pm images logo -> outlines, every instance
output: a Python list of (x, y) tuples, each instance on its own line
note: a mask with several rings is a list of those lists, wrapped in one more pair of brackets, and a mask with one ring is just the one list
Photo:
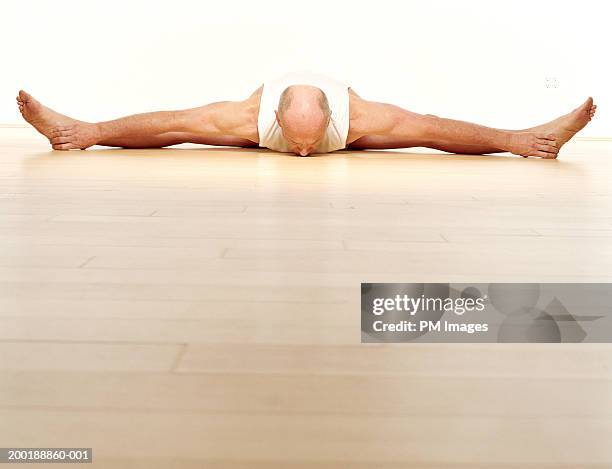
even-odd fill
[(387, 284), (365, 283), (361, 285), (361, 320), (362, 342), (584, 342), (612, 342), (612, 326), (608, 306), (612, 298), (612, 284), (504, 283), (477, 284), (439, 283), (425, 283)]

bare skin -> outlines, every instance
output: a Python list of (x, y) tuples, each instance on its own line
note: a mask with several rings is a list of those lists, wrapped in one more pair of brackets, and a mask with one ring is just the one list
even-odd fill
[(249, 147), (256, 147), (258, 142), (257, 127), (256, 123), (261, 91), (259, 90), (245, 101), (237, 102), (219, 102), (196, 108), (179, 111), (162, 111), (135, 115), (107, 122), (91, 123), (77, 120), (56, 112), (40, 103), (25, 91), (20, 91), (17, 100), (20, 111), (25, 120), (48, 139), (54, 150), (84, 149), (94, 145), (117, 146), (128, 148), (156, 148), (183, 143), (192, 143)]
[(440, 118), (436, 116), (416, 114), (393, 105), (366, 101), (358, 97), (351, 97), (351, 125), (348, 138), (349, 148), (360, 149), (375, 148), (379, 149), (402, 148), (419, 146), (437, 149), (454, 153), (481, 154), (507, 152), (526, 157), (556, 158), (562, 146), (589, 123), (595, 114), (597, 106), (593, 104), (592, 98), (588, 98), (584, 103), (573, 111), (550, 122), (533, 128), (515, 131), (490, 128), (456, 120)]
[[(259, 142), (257, 119), (262, 90), (261, 86), (244, 101), (224, 101), (186, 110), (145, 113), (105, 122), (91, 123), (77, 120), (56, 112), (40, 103), (26, 92), (20, 91), (16, 99), (22, 116), (51, 142), (53, 150), (84, 149), (96, 144), (129, 148), (157, 148), (183, 143), (192, 143), (246, 147), (257, 147)], [(394, 105), (363, 100), (349, 87), (350, 107), (350, 127), (346, 146), (350, 149), (383, 149), (422, 146), (454, 153), (481, 154), (507, 152), (526, 157), (556, 158), (561, 148), (594, 117), (597, 107), (590, 98), (572, 112), (540, 126), (522, 130), (509, 130), (495, 129), (461, 121), (414, 113)], [(277, 119), (294, 153), (303, 156), (310, 155), (324, 135), (329, 117), (317, 111), (317, 88), (305, 86), (299, 87), (291, 108), (281, 116), (277, 113)]]
[(293, 152), (302, 156), (307, 156), (314, 151), (317, 145), (325, 133), (331, 118), (328, 107), (325, 111), (321, 106), (319, 100), (322, 92), (319, 88), (305, 85), (295, 85), (289, 88), (292, 102), (284, 111), (275, 110), (276, 119), (283, 132), (283, 135), (290, 146)]

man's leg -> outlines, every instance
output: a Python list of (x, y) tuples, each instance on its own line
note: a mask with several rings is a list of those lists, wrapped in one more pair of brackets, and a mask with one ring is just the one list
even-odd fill
[(428, 142), (421, 140), (414, 140), (373, 135), (363, 137), (350, 144), (349, 149), (363, 150), (368, 149), (388, 149), (409, 148), (418, 146), (440, 150), (450, 153), (463, 154), (480, 154), (499, 153), (505, 151), (498, 148), (482, 145), (457, 144), (440, 142)]
[(221, 146), (252, 147), (258, 147), (258, 144), (249, 140), (236, 137), (227, 136), (211, 137), (203, 137), (196, 134), (181, 132), (169, 132), (161, 134), (139, 137), (126, 137), (112, 138), (99, 142), (98, 145), (128, 148), (159, 148), (186, 143)]
[[(181, 111), (163, 111), (134, 115), (102, 123), (94, 124), (77, 120), (56, 112), (40, 103), (27, 93), (20, 91), (17, 101), (22, 116), (52, 143), (54, 149), (86, 148), (95, 144), (133, 148), (146, 148), (161, 147), (183, 143), (197, 143), (213, 145), (257, 146), (252, 140), (219, 134), (214, 128), (208, 129), (204, 116), (219, 111), (219, 107), (224, 107), (223, 112), (231, 115), (233, 102), (215, 103), (198, 108)], [(71, 132), (73, 127), (78, 129), (78, 136)]]
[(388, 112), (397, 114), (397, 121), (401, 123), (395, 126), (392, 131), (384, 135), (367, 135), (356, 140), (349, 145), (349, 149), (378, 149), (405, 148), (418, 146), (432, 148), (453, 153), (478, 154), (496, 153), (507, 151), (525, 156), (537, 156), (547, 158), (555, 158), (560, 148), (590, 121), (594, 115), (596, 107), (590, 98), (573, 111), (546, 124), (528, 129), (514, 131), (490, 128), (466, 122), (413, 113), (394, 106), (386, 105)]

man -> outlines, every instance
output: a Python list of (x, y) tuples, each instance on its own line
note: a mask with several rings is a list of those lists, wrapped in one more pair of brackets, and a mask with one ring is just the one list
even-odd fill
[(155, 148), (184, 143), (246, 147), (264, 147), (305, 156), (343, 149), (389, 149), (421, 146), (455, 153), (480, 154), (507, 152), (526, 157), (556, 158), (561, 147), (589, 123), (597, 108), (590, 97), (575, 110), (548, 123), (524, 130), (500, 130), (461, 121), (414, 113), (394, 105), (365, 100), (348, 86), (325, 76), (306, 72), (294, 72), (264, 84), (243, 101), (224, 101), (186, 110), (154, 112), (134, 115), (110, 121), (95, 123), (79, 121), (58, 113), (42, 105), (26, 92), (20, 91), (16, 101), (25, 120), (47, 137), (55, 150), (85, 149), (95, 144), (129, 148)]

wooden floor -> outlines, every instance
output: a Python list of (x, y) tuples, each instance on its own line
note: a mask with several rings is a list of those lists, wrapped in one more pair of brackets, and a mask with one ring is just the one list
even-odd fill
[(507, 156), (456, 156), (418, 152), (346, 152), (302, 158), (265, 151), (190, 147), (155, 150), (108, 150), (54, 152), (28, 129), (4, 129), (0, 135), (0, 442), (3, 447), (93, 447), (94, 468), (191, 469), (607, 468), (612, 465), (612, 346), (607, 344), (447, 345), (424, 344), (360, 345), (359, 316), (360, 282), (612, 281), (612, 142), (570, 142), (559, 161), (548, 161)]

